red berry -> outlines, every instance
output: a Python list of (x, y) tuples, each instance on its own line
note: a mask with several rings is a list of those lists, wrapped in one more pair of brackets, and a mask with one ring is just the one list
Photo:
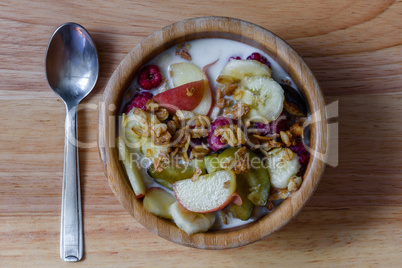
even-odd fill
[(139, 108), (145, 111), (146, 111), (146, 104), (148, 100), (152, 99), (153, 95), (151, 93), (147, 92), (142, 92), (140, 93), (135, 95), (132, 99), (127, 105), (124, 112), (126, 114), (132, 110), (134, 108)]
[(285, 131), (287, 124), (286, 117), (284, 113), (282, 113), (277, 119), (273, 121), (268, 124), (258, 123), (255, 124), (255, 128), (256, 128), (259, 135), (264, 135), (277, 133), (278, 135), (280, 132), (281, 131)]
[(290, 147), (291, 150), (299, 156), (299, 161), (302, 166), (304, 166), (308, 164), (310, 158), (310, 154), (309, 153), (306, 149), (303, 142), (299, 142), (296, 146)]
[(218, 126), (220, 126), (232, 124), (236, 124), (236, 121), (229, 118), (221, 117), (220, 117), (213, 121), (210, 127), (207, 140), (208, 140), (208, 144), (213, 151), (217, 151), (223, 148), (228, 146), (228, 145), (221, 142), (221, 136), (216, 136), (215, 137), (214, 132)]
[(241, 60), (241, 57), (237, 56), (233, 56), (229, 58), (229, 61), (234, 60)]
[(259, 53), (255, 52), (251, 54), (251, 55), (247, 57), (247, 60), (255, 60), (261, 62), (263, 64), (268, 65), (266, 66), (271, 67), (271, 65), (269, 61), (263, 56)]
[(139, 73), (137, 81), (141, 88), (148, 90), (158, 87), (163, 81), (164, 78), (160, 72), (159, 67), (155, 65), (149, 65), (142, 68)]

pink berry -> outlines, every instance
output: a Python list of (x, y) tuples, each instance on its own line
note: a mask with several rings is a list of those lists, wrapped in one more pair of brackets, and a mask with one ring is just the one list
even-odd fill
[(151, 93), (147, 92), (142, 92), (140, 93), (135, 95), (132, 99), (127, 105), (124, 112), (125, 113), (127, 114), (129, 112), (134, 108), (139, 108), (145, 111), (146, 111), (146, 104), (148, 100), (152, 99), (153, 95)]
[(310, 157), (310, 155), (308, 151), (306, 149), (303, 142), (299, 142), (296, 146), (290, 147), (291, 150), (299, 156), (299, 161), (300, 163), (303, 167), (307, 165), (309, 161)]
[(229, 145), (226, 144), (221, 142), (221, 136), (215, 136), (214, 133), (215, 129), (219, 126), (227, 125), (236, 123), (236, 121), (232, 120), (233, 119), (222, 117), (220, 117), (213, 121), (210, 127), (207, 140), (208, 140), (208, 144), (213, 151), (217, 151)]
[(234, 60), (241, 60), (241, 57), (237, 56), (233, 56), (229, 58), (229, 61)]
[(255, 52), (251, 54), (251, 55), (247, 57), (247, 60), (255, 60), (261, 62), (263, 64), (268, 65), (266, 66), (271, 67), (271, 65), (269, 61), (263, 56), (259, 53)]
[(142, 68), (139, 73), (137, 81), (141, 88), (148, 90), (158, 87), (162, 83), (164, 79), (161, 73), (160, 72), (159, 67), (155, 65), (149, 65)]
[(281, 131), (285, 131), (287, 126), (286, 116), (283, 112), (277, 119), (273, 121), (268, 124), (258, 123), (255, 124), (255, 128), (256, 128), (259, 135), (265, 135), (277, 133), (278, 135), (280, 132)]

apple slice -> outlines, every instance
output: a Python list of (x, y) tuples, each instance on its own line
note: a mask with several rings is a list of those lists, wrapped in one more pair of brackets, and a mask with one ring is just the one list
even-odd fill
[(206, 115), (208, 115), (209, 114), (212, 108), (212, 95), (208, 80), (204, 80), (205, 84), (205, 88), (203, 97), (198, 106), (191, 111), (195, 114)]
[(169, 212), (169, 208), (172, 204), (176, 202), (176, 201), (175, 197), (166, 191), (160, 188), (154, 187), (155, 188), (150, 188), (147, 192), (143, 200), (143, 205), (144, 209), (158, 216), (169, 219), (173, 219), (170, 213)]
[(201, 214), (189, 211), (182, 206), (179, 202), (174, 202), (169, 208), (169, 212), (177, 226), (189, 235), (200, 232), (206, 232), (210, 228), (211, 228), (215, 221), (215, 213), (207, 213)]
[(137, 165), (132, 163), (130, 159), (130, 153), (125, 143), (123, 138), (119, 136), (117, 140), (119, 155), (122, 161), (126, 171), (129, 180), (135, 194), (137, 198), (140, 198), (144, 196), (146, 192), (146, 187), (139, 170)]
[(202, 213), (213, 212), (221, 209), (233, 202), (239, 205), (242, 203), (240, 196), (235, 192), (236, 188), (236, 174), (232, 171), (227, 171), (223, 170), (208, 174), (199, 176), (198, 179), (189, 179), (178, 181), (173, 184), (173, 191), (179, 203), (188, 210), (193, 212)]
[(158, 94), (154, 96), (154, 100), (158, 102), (160, 106), (166, 108), (170, 113), (174, 113), (178, 110), (192, 111), (194, 109), (199, 105), (203, 97), (205, 89), (205, 84), (204, 80), (199, 80), (184, 84), (163, 92)]
[(205, 81), (205, 88), (203, 97), (201, 101), (198, 106), (191, 111), (197, 114), (208, 115), (212, 107), (212, 94), (210, 85), (208, 77), (205, 73), (206, 69), (212, 64), (210, 64), (204, 67), (204, 71), (194, 64), (185, 62), (180, 62), (182, 63), (177, 63), (170, 65), (170, 75), (172, 79), (173, 84), (175, 87), (191, 82), (201, 80), (201, 79)]
[(180, 63), (175, 63), (170, 65), (170, 71), (169, 71), (172, 81), (174, 87), (177, 87), (188, 83), (191, 82), (202, 80), (207, 80), (207, 78), (201, 69), (197, 66), (191, 63), (186, 62), (182, 62)]

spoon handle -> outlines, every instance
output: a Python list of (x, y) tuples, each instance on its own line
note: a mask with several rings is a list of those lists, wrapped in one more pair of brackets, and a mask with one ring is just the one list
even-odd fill
[(77, 143), (77, 125), (76, 120), (77, 108), (76, 106), (69, 108), (67, 105), (67, 112), (65, 128), (65, 142), (64, 161), (63, 182), (62, 199), (60, 249), (61, 259), (65, 261), (78, 261), (82, 258), (83, 250), (82, 214), (81, 209), (80, 183), (78, 150)]

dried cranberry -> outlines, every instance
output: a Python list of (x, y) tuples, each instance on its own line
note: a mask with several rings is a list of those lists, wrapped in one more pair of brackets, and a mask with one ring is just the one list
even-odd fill
[(266, 66), (271, 67), (271, 65), (269, 61), (263, 56), (259, 53), (255, 52), (251, 54), (251, 55), (247, 57), (247, 60), (255, 60), (261, 62), (263, 64), (268, 65)]
[(254, 127), (256, 130), (257, 134), (262, 135), (266, 135), (270, 133), (271, 131), (270, 125), (268, 124), (259, 123), (255, 123)]
[(287, 126), (287, 122), (286, 117), (284, 113), (282, 113), (277, 119), (269, 123), (270, 124), (257, 123), (253, 126), (258, 130), (256, 132), (260, 135), (265, 135), (277, 133), (278, 135), (280, 132), (281, 131), (285, 131)]
[(160, 72), (159, 67), (155, 65), (149, 65), (144, 67), (140, 70), (139, 75), (137, 81), (141, 88), (148, 90), (158, 87), (163, 81), (164, 78)]
[(237, 56), (233, 56), (229, 58), (229, 61), (234, 60), (241, 60), (241, 57)]
[(148, 100), (152, 99), (153, 95), (151, 93), (147, 92), (143, 92), (136, 94), (132, 99), (127, 105), (124, 112), (127, 114), (130, 111), (135, 107), (135, 108), (139, 108), (145, 111), (146, 109), (146, 104)]
[(222, 117), (220, 117), (215, 120), (212, 123), (209, 130), (208, 137), (208, 144), (209, 146), (213, 151), (217, 151), (227, 146), (227, 144), (222, 143), (220, 139), (222, 137), (220, 136), (215, 136), (214, 133), (215, 129), (219, 126), (233, 124), (237, 121), (231, 120), (233, 119)]
[(303, 142), (300, 142), (294, 146), (290, 147), (291, 150), (299, 156), (299, 161), (302, 166), (305, 166), (309, 162), (310, 156), (309, 152), (306, 149)]

